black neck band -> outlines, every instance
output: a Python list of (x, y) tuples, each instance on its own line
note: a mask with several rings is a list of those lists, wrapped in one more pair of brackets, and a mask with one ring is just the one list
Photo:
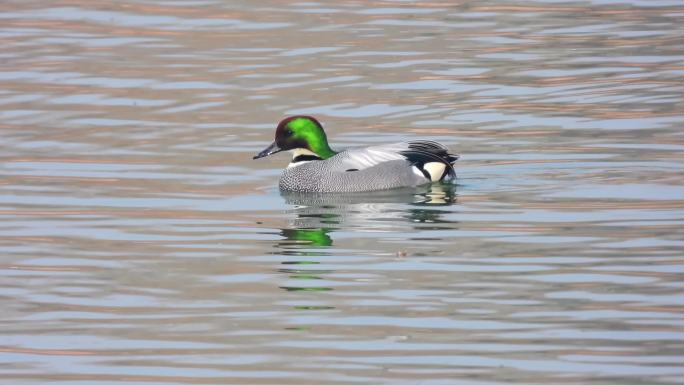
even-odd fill
[(321, 160), (323, 159), (315, 155), (311, 155), (305, 154), (307, 155), (299, 155), (294, 158), (293, 159), (291, 163), (295, 163), (303, 161)]

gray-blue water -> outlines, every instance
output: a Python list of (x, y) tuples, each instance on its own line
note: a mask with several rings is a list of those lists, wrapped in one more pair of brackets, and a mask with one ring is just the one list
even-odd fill
[[(0, 3), (0, 384), (421, 384), (684, 384), (684, 4), (680, 1), (351, 1), (347, 2), (247, 1), (19, 1)], [(345, 197), (280, 195), (276, 179), (289, 160), (285, 153), (253, 162), (252, 156), (271, 142), (276, 124), (284, 115), (313, 114), (321, 120), (335, 149), (419, 138), (441, 141), (460, 155), (457, 186), (438, 185)]]

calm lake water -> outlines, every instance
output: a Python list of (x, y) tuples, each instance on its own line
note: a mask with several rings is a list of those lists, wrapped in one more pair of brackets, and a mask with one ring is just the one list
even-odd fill
[[(350, 2), (246, 1), (14, 1), (0, 2), (0, 376), (1, 384), (421, 384), (684, 384), (684, 4), (679, 0)], [(457, 183), (349, 196), (280, 195), (277, 176), (289, 160), (285, 153), (253, 162), (252, 156), (272, 142), (275, 125), (284, 115), (311, 113), (322, 121), (335, 149), (419, 138), (441, 141), (460, 155)]]

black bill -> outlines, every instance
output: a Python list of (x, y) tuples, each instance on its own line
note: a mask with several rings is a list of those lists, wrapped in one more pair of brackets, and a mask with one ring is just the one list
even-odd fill
[(265, 149), (258, 154), (253, 157), (253, 159), (257, 159), (265, 157), (281, 151), (283, 150), (278, 147), (278, 146), (275, 141)]

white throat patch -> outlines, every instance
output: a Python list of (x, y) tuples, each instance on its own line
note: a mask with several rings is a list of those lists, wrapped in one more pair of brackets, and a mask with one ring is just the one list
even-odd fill
[(291, 150), (291, 151), (293, 155), (293, 159), (299, 156), (304, 155), (314, 156), (318, 157), (319, 156), (315, 153), (307, 149), (303, 148), (298, 148)]
[[(291, 151), (293, 155), (293, 160), (299, 156), (312, 156), (319, 157), (317, 154), (307, 149), (303, 148), (298, 148), (291, 150)], [(307, 163), (311, 162), (309, 161), (300, 161), (296, 162), (291, 162), (286, 168), (290, 168), (298, 166)]]

